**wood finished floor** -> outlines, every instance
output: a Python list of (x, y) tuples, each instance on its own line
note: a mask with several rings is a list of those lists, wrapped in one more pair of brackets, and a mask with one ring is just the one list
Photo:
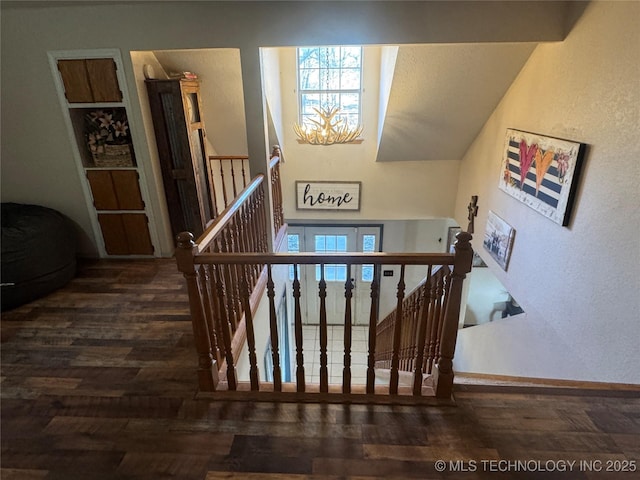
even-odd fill
[[(105, 261), (83, 264), (76, 279), (60, 291), (2, 315), (1, 440), (1, 480), (24, 479), (209, 479), (389, 479), (563, 478), (587, 479), (604, 478), (639, 479), (639, 473), (589, 472), (579, 468), (579, 461), (588, 461), (592, 467), (615, 468), (640, 462), (640, 401), (637, 391), (572, 390), (560, 388), (457, 385), (456, 406), (393, 406), (341, 405), (222, 401), (196, 397), (195, 358), (184, 283), (171, 260)], [(571, 472), (500, 472), (500, 460), (538, 460), (548, 471), (552, 461), (576, 461)], [(465, 461), (465, 469), (474, 471), (451, 472), (449, 461)], [(435, 471), (438, 459), (447, 461), (445, 472)]]

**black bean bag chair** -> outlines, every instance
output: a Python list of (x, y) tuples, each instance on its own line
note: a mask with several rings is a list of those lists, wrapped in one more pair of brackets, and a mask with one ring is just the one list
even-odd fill
[(1, 203), (1, 277), (1, 307), (3, 311), (13, 308), (41, 297), (65, 285), (74, 277), (76, 269), (76, 238), (74, 226), (68, 218), (55, 210), (41, 206), (10, 203)]

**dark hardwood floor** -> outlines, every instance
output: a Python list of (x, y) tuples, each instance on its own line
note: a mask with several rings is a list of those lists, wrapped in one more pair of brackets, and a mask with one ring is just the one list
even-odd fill
[(514, 478), (637, 479), (640, 460), (640, 397), (635, 389), (605, 390), (514, 386), (456, 385), (456, 406), (424, 406), (305, 404), (217, 400), (197, 395), (194, 352), (184, 282), (171, 260), (105, 261), (82, 264), (76, 279), (63, 289), (32, 303), (2, 314), (1, 480), (24, 479), (96, 480), (128, 478), (151, 479), (359, 479), (437, 479)]

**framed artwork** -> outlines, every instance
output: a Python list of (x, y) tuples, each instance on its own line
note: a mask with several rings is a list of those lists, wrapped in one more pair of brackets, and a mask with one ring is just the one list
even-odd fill
[(447, 242), (447, 247), (446, 252), (449, 253), (454, 253), (454, 247), (453, 247), (456, 240), (456, 237), (457, 233), (461, 232), (463, 228), (459, 227), (449, 227), (448, 229)]
[(576, 191), (578, 178), (583, 160), (586, 145), (581, 143), (511, 129), (507, 129), (504, 155), (498, 188), (560, 225), (564, 226), (568, 225)]
[(360, 200), (361, 182), (302, 181), (296, 181), (296, 206), (297, 210), (329, 210), (360, 211)]
[(488, 214), (486, 227), (483, 241), (483, 245), (485, 249), (506, 272), (513, 246), (515, 231), (512, 226), (490, 210)]

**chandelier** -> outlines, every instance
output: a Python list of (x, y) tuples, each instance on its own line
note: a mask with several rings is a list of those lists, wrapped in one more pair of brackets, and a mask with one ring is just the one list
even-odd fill
[(310, 126), (306, 124), (301, 125), (296, 123), (292, 126), (295, 132), (301, 142), (313, 145), (324, 145), (341, 144), (354, 142), (363, 131), (361, 124), (354, 128), (350, 128), (344, 121), (344, 119), (333, 119), (340, 112), (338, 107), (323, 108), (319, 109), (313, 108), (320, 118), (320, 121), (309, 119), (314, 125)]

